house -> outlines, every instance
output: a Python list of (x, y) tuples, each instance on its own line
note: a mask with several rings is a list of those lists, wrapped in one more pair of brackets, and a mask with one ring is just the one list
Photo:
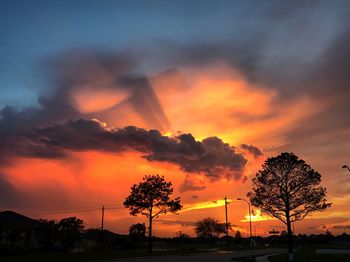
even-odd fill
[(39, 247), (43, 244), (47, 237), (48, 228), (37, 220), (30, 218), (12, 211), (4, 211), (0, 213), (0, 245), (17, 245), (26, 247), (31, 248), (35, 248)]

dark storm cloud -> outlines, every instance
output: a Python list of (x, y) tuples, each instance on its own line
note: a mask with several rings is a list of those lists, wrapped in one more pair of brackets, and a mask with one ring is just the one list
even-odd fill
[(258, 148), (252, 145), (242, 144), (241, 147), (243, 149), (254, 155), (255, 159), (256, 158), (263, 155), (262, 151)]
[(220, 139), (216, 137), (210, 137), (199, 142), (190, 134), (182, 134), (175, 138), (164, 136), (157, 130), (147, 130), (131, 126), (119, 129), (114, 129), (110, 130), (106, 129), (96, 120), (85, 120), (81, 119), (76, 121), (69, 121), (64, 124), (58, 124), (29, 132), (25, 135), (20, 136), (21, 139), (13, 140), (10, 148), (8, 148), (8, 154), (32, 157), (51, 158), (65, 157), (66, 150), (76, 151), (97, 150), (103, 151), (118, 152), (134, 150), (143, 153), (145, 158), (150, 161), (170, 162), (180, 166), (182, 170), (191, 173), (202, 173), (212, 180), (223, 178), (239, 180), (243, 176), (243, 171), (247, 161), (243, 155), (235, 151), (235, 148), (225, 143)]
[(164, 161), (175, 163), (181, 166), (184, 171), (189, 172), (204, 172), (209, 178), (214, 179), (221, 177), (225, 177), (237, 180), (241, 179), (243, 171), (247, 161), (243, 155), (236, 152), (235, 148), (224, 142), (220, 139), (216, 137), (210, 137), (206, 138), (201, 142), (197, 142), (192, 135), (188, 134), (178, 136), (179, 143), (173, 145), (173, 148), (169, 147), (164, 150), (157, 150), (152, 154), (145, 157), (149, 160)]

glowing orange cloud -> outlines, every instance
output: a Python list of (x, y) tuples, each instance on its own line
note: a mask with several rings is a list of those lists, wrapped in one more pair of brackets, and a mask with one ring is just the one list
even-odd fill
[(287, 143), (284, 134), (289, 130), (299, 121), (306, 118), (320, 110), (320, 105), (316, 104), (312, 98), (304, 97), (279, 106), (278, 102), (278, 94), (272, 90), (253, 85), (238, 72), (223, 63), (201, 68), (181, 68), (180, 73), (175, 76), (171, 74), (153, 78), (151, 82), (161, 101), (172, 126), (175, 131), (190, 132), (198, 139), (215, 135), (234, 145), (245, 143), (251, 143), (264, 148), (272, 148)]
[(249, 222), (251, 218), (252, 223), (253, 222), (261, 221), (276, 220), (275, 218), (268, 216), (262, 214), (260, 210), (257, 209), (253, 212), (252, 210), (251, 217), (249, 217), (249, 213), (246, 215), (244, 220), (241, 220), (241, 222)]
[[(184, 212), (192, 210), (206, 209), (213, 208), (221, 207), (225, 206), (225, 202), (224, 199), (216, 199), (218, 200), (200, 202), (195, 203), (191, 204), (188, 204), (183, 207), (182, 212)], [(227, 202), (230, 203), (230, 201)]]
[(84, 114), (97, 112), (108, 109), (118, 104), (130, 96), (126, 89), (106, 88), (100, 88), (98, 89), (84, 86), (74, 90), (71, 95), (72, 101), (74, 105), (78, 110), (79, 112)]

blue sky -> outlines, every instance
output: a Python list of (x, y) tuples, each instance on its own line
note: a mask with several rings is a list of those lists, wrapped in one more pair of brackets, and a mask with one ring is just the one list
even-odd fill
[[(331, 8), (325, 2), (311, 8), (305, 8), (303, 4), (282, 4), (277, 1), (262, 2), (258, 1), (137, 1), (99, 1), (95, 0), (49, 1), (5, 1), (0, 2), (0, 31), (1, 35), (0, 46), (0, 74), (1, 78), (0, 95), (0, 108), (7, 104), (20, 107), (36, 104), (38, 93), (44, 88), (49, 88), (43, 75), (41, 62), (64, 51), (76, 48), (93, 48), (111, 50), (123, 50), (129, 48), (140, 50), (156, 50), (163, 45), (191, 45), (211, 43), (243, 43), (259, 36), (267, 38), (262, 55), (265, 59), (260, 66), (269, 66), (277, 60), (296, 55), (301, 59), (312, 59), (337, 32), (337, 17), (342, 11), (336, 5)], [(301, 19), (305, 19), (305, 30), (297, 39), (289, 30), (298, 27)], [(285, 43), (292, 43), (287, 49)]]

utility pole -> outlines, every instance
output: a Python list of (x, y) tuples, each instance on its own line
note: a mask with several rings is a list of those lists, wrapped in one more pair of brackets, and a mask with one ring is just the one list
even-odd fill
[(102, 208), (102, 212), (101, 227), (102, 232), (104, 229), (104, 211), (105, 209), (103, 205)]
[(237, 200), (245, 201), (248, 205), (249, 220), (250, 236), (249, 241), (250, 251), (251, 255), (250, 253), (251, 261), (253, 258), (253, 251), (252, 246), (253, 248), (252, 235), (252, 229), (251, 212), (251, 208), (250, 201), (247, 200), (242, 198), (237, 198)]
[(229, 247), (229, 236), (228, 232), (229, 228), (228, 223), (228, 218), (227, 203), (227, 198), (225, 195), (225, 210), (226, 226), (226, 248), (228, 251)]
[(251, 206), (249, 201), (247, 201), (249, 208), (249, 217), (250, 231), (250, 246), (254, 245), (253, 244), (252, 239), (252, 228), (251, 213)]

